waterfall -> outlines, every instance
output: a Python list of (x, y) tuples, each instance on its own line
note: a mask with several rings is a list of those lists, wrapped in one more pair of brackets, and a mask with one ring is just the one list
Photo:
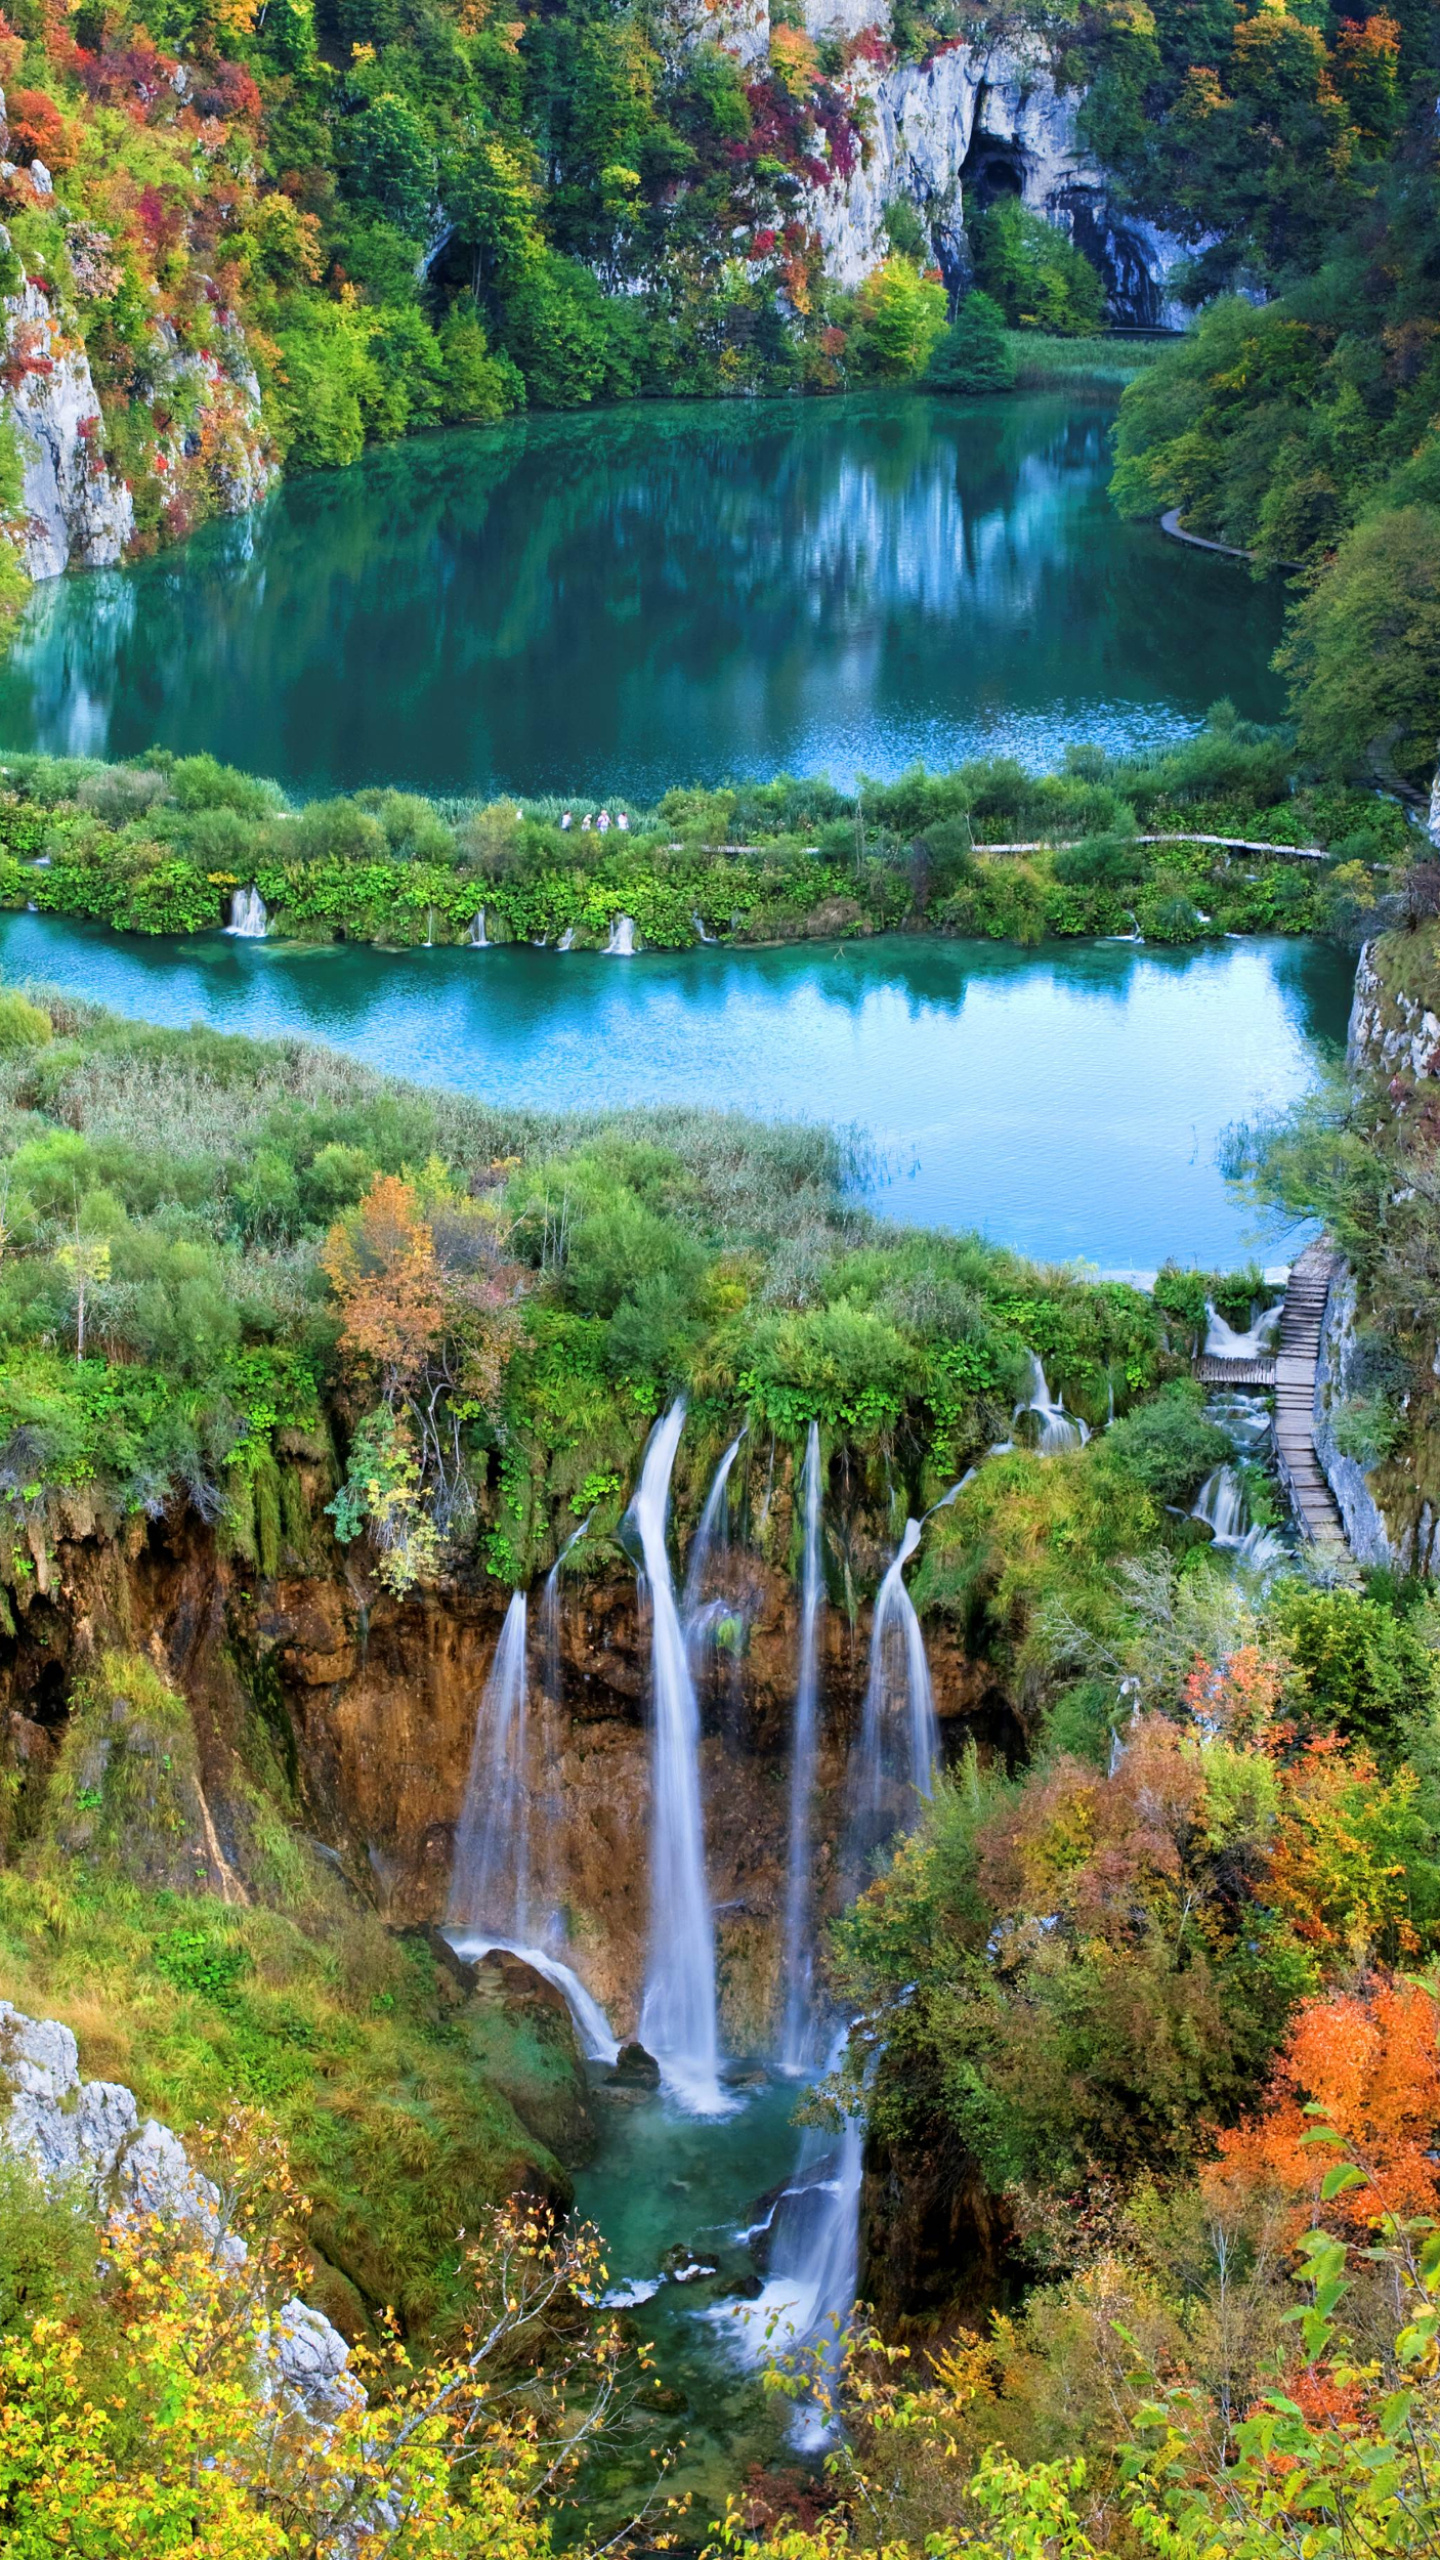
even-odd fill
[(1264, 1356), (1271, 1347), (1270, 1338), (1282, 1312), (1282, 1300), (1257, 1314), (1252, 1304), (1250, 1326), (1244, 1333), (1233, 1330), (1211, 1303), (1207, 1300), (1207, 1330), (1203, 1348), (1206, 1356), (1231, 1361), (1254, 1361)]
[(516, 1589), (511, 1598), (477, 1716), (464, 1804), (457, 1834), (447, 1921), (471, 1929), (488, 1929), (522, 1942), (528, 1938), (530, 1914), (530, 1807), (526, 1651), (527, 1613), (525, 1592)]
[(490, 947), (486, 931), (486, 909), (482, 906), (477, 910), (470, 926), (468, 939), (471, 947), (480, 948)]
[(233, 892), (230, 902), (229, 921), (223, 931), (236, 938), (264, 938), (268, 925), (267, 910), (257, 888), (253, 884)]
[(558, 952), (567, 953), (573, 948), (575, 930), (573, 925), (565, 928), (558, 940), (556, 947)]
[(560, 1701), (561, 1573), (569, 1554), (585, 1533), (592, 1515), (588, 1514), (562, 1546), (543, 1585), (540, 1617), (541, 1693), (540, 1738), (540, 1804), (543, 1848), (540, 1884), (544, 1909), (543, 1936), (548, 1949), (564, 1943), (566, 1934), (559, 1903), (559, 1883), (556, 1854), (562, 1816), (558, 1744)]
[(811, 1828), (817, 1749), (818, 1668), (818, 1623), (822, 1592), (821, 1516), (822, 1474), (818, 1423), (810, 1422), (803, 1474), (803, 1536), (800, 1633), (790, 1775), (787, 1871), (783, 1918), (784, 2010), (781, 2044), (781, 2069), (799, 2074), (812, 2059)]
[(719, 2085), (713, 1924), (706, 1877), (699, 1769), (699, 1716), (673, 1584), (666, 1537), (671, 1473), (686, 1410), (681, 1396), (651, 1433), (630, 1514), (638, 1534), (651, 1607), (652, 1773), (650, 1927), (640, 2037), (659, 2063), (667, 2086), (694, 2113), (718, 2113), (724, 2105)]
[(903, 1579), (903, 1569), (919, 1545), (923, 1523), (907, 1518), (901, 1542), (880, 1586), (875, 1603), (868, 1676), (857, 1755), (852, 1768), (845, 1862), (849, 1884), (858, 1891), (869, 1855), (898, 1823), (913, 1815), (915, 1797), (933, 1793), (933, 1772), (938, 1753), (938, 1732), (923, 1631)]
[(473, 1962), (497, 1947), (514, 1954), (560, 1989), (570, 2008), (582, 2048), (589, 2058), (615, 2063), (619, 2047), (600, 2008), (573, 1970), (545, 1947), (531, 1944), (531, 1844), (526, 1655), (527, 1596), (518, 1589), (512, 1596), (479, 1706), (462, 1815), (458, 1829), (445, 1933), (459, 1955)]
[(726, 1503), (728, 1479), (744, 1435), (743, 1429), (726, 1449), (716, 1469), (688, 1557), (681, 1613), (692, 1680), (699, 1679), (707, 1646), (717, 1618), (725, 1614), (723, 1600), (713, 1598), (707, 1607), (703, 1591), (717, 1552), (723, 1554), (728, 1545), (728, 1514)]
[[(733, 2325), (731, 2333), (744, 2358), (759, 2365), (807, 2346), (821, 2349), (819, 2361), (828, 2374), (853, 2308), (858, 2278), (860, 2209), (864, 2145), (863, 2119), (847, 2114), (838, 2135), (812, 2126), (803, 2132), (794, 2176), (775, 2207), (768, 2278), (759, 2296), (741, 2306), (719, 2304), (710, 2317)], [(798, 2404), (793, 2432), (799, 2442), (813, 2447), (826, 2440), (834, 2413), (812, 2399)], [(826, 2059), (827, 2073), (839, 2068), (850, 2030), (842, 2028)]]
[(635, 929), (633, 917), (623, 914), (614, 918), (603, 956), (635, 956)]
[(707, 931), (703, 921), (698, 912), (693, 912), (691, 921), (698, 940), (702, 944), (714, 944), (718, 938)]
[(1070, 1416), (1065, 1412), (1062, 1399), (1052, 1399), (1040, 1360), (1032, 1352), (1030, 1395), (1015, 1407), (1015, 1420), (1028, 1411), (1036, 1414), (1042, 1419), (1038, 1446), (1042, 1454), (1083, 1446), (1089, 1439), (1088, 1427), (1081, 1418)]
[(1228, 1462), (1215, 1469), (1204, 1482), (1191, 1515), (1211, 1528), (1214, 1545), (1234, 1554), (1243, 1565), (1260, 1572), (1284, 1558), (1284, 1542), (1274, 1531), (1252, 1523), (1243, 1484), (1235, 1469)]

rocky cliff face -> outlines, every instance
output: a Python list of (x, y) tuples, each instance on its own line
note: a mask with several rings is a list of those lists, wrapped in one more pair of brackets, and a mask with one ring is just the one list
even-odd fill
[[(83, 338), (85, 302), (113, 290), (112, 253), (106, 236), (85, 223), (71, 223), (67, 239), (73, 302), (63, 299), (55, 283), (27, 274), (3, 301), (3, 357), (0, 374), (6, 411), (15, 431), (24, 481), (16, 545), (29, 577), (39, 582), (71, 568), (117, 564), (137, 534), (133, 494), (107, 455), (105, 425)], [(185, 351), (168, 320), (154, 323), (148, 398), (157, 415), (170, 419), (156, 458), (166, 489), (166, 531), (174, 537), (205, 515), (240, 512), (262, 495), (274, 476), (262, 437), (259, 387), (239, 322), (221, 316), (213, 352)], [(23, 170), (4, 157), (10, 141), (4, 95), (0, 90), (0, 174), (10, 195), (52, 204), (55, 190), (46, 165), (36, 158)], [(11, 235), (0, 225), (0, 254), (11, 257)]]
[[(921, 63), (878, 68), (859, 55), (847, 77), (868, 128), (863, 160), (850, 176), (811, 190), (809, 214), (823, 242), (827, 272), (845, 287), (855, 287), (886, 255), (885, 209), (900, 200), (914, 207), (948, 283), (962, 284), (970, 268), (963, 227), (967, 213), (1008, 192), (1071, 236), (1108, 282), (1112, 319), (1151, 326), (1180, 325), (1167, 282), (1181, 252), (1180, 243), (1114, 208), (1103, 174), (1083, 155), (1076, 136), (1076, 95), (1058, 91), (1041, 49), (955, 44)], [(812, 10), (830, 25), (829, 0), (811, 0)]]
[[(968, 279), (965, 216), (1007, 192), (1071, 235), (1107, 280), (1113, 321), (1155, 327), (1180, 327), (1184, 316), (1170, 294), (1170, 276), (1183, 251), (1180, 241), (1116, 206), (1102, 171), (1082, 152), (1077, 135), (1078, 93), (1058, 89), (1041, 42), (949, 43), (922, 62), (892, 61), (890, 13), (870, 0), (805, 0), (805, 31), (817, 41), (840, 40), (849, 64), (842, 77), (865, 139), (854, 171), (810, 185), (804, 213), (822, 243), (826, 273), (848, 290), (858, 285), (889, 253), (884, 213), (899, 201), (914, 207), (949, 284)], [(767, 0), (734, 0), (722, 10), (687, 13), (689, 35), (719, 40), (752, 70), (767, 59), (771, 30)]]
[[(1354, 1273), (1342, 1264), (1330, 1287), (1317, 1369), (1314, 1417), (1316, 1450), (1341, 1512), (1351, 1553), (1360, 1565), (1421, 1574), (1440, 1573), (1440, 1485), (1434, 1473), (1435, 1396), (1412, 1390), (1407, 1398), (1407, 1441), (1395, 1462), (1367, 1468), (1342, 1448), (1336, 1432), (1342, 1413), (1369, 1388), (1370, 1346)], [(1361, 950), (1348, 1035), (1348, 1063), (1359, 1074), (1382, 1077), (1397, 1111), (1433, 1111), (1440, 1074), (1440, 985), (1436, 978), (1433, 934), (1396, 935)], [(1440, 1348), (1436, 1344), (1431, 1375), (1440, 1380)]]
[[(244, 1858), (230, 1734), (256, 1712), (293, 1776), (305, 1823), (393, 1926), (418, 1926), (444, 1919), (477, 1714), (508, 1594), (494, 1586), (441, 1588), (397, 1601), (350, 1578), (336, 1549), (321, 1570), (265, 1583), (246, 1565), (218, 1554), (212, 1532), (195, 1519), (131, 1523), (115, 1537), (74, 1505), (61, 1535), (33, 1538), (30, 1568), (10, 1577), (10, 1634), (0, 1633), (0, 1714), (23, 1829), (27, 1788), (40, 1789), (53, 1758), (71, 1681), (102, 1643), (147, 1644), (191, 1703), (200, 1748), (199, 1799), (189, 1850), (217, 1893)], [(648, 1915), (648, 1631), (630, 1574), (616, 1571), (573, 1586), (561, 1620), (558, 1695), (548, 1704), (532, 1693), (532, 1718), (549, 1717), (553, 1819), (533, 1815), (536, 1861), (568, 1923), (573, 1959), (623, 2037), (638, 2017)], [(723, 2025), (733, 2050), (767, 2041), (776, 2010), (786, 1829), (789, 1728), (797, 1644), (797, 1599), (788, 1577), (756, 1566), (744, 1656), (707, 1680), (703, 1702), (707, 1849), (717, 1923)], [(838, 1896), (834, 1845), (843, 1820), (845, 1749), (863, 1697), (870, 1625), (831, 1608), (824, 1617), (825, 1740), (820, 1763), (815, 1886), (822, 1903)], [(1005, 1710), (948, 1634), (930, 1641), (937, 1705), (952, 1729), (1011, 1744)]]

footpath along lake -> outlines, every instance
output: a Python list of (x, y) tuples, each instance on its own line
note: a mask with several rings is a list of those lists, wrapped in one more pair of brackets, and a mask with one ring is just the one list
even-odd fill
[(54, 581), (36, 590), (0, 675), (0, 737), (9, 747), (126, 757), (155, 745), (215, 755), (306, 794), (382, 783), (442, 793), (549, 792), (655, 800), (673, 783), (826, 770), (836, 782), (1001, 752), (1048, 770), (1081, 741), (1126, 750), (1185, 734), (1222, 695), (1249, 718), (1280, 717), (1284, 694), (1269, 662), (1281, 632), (1280, 587), (1116, 517), (1106, 496), (1114, 400), (1072, 394), (986, 402), (898, 396), (686, 406), (659, 404), (416, 438), (340, 472), (297, 477), (254, 513), (135, 566)]
[(152, 940), (31, 914), (0, 916), (0, 966), (7, 981), (31, 977), (150, 1021), (324, 1041), (382, 1070), (550, 1111), (678, 1104), (855, 1127), (868, 1144), (859, 1189), (882, 1214), (929, 1225), (973, 1227), (1040, 1259), (1086, 1258), (1107, 1269), (1152, 1269), (1168, 1256), (1216, 1268), (1244, 1263), (1253, 1251), (1253, 1214), (1229, 1192), (1216, 1158), (1218, 1139), (1235, 1119), (1294, 1099), (1343, 1045), (1353, 976), (1350, 958), (1323, 943), (1234, 939), (1181, 951), (1121, 944), (1013, 945), (901, 937), (770, 950), (648, 953), (629, 959), (511, 947), (385, 953), (354, 945), (317, 951), (215, 936)]

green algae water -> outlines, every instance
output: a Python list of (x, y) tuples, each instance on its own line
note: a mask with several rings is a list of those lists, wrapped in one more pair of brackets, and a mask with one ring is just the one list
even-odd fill
[(1269, 660), (1280, 635), (1279, 586), (1115, 516), (1106, 495), (1113, 401), (1069, 395), (968, 402), (909, 396), (685, 406), (655, 404), (414, 438), (341, 472), (297, 477), (253, 514), (134, 567), (55, 580), (36, 591), (0, 676), (0, 735), (10, 746), (127, 758), (157, 743), (185, 754), (203, 750), (306, 794), (390, 782), (442, 794), (513, 792), (657, 797), (673, 783), (824, 770), (838, 781), (1003, 752), (1050, 770), (1081, 740), (1123, 751), (1186, 733), (1221, 695), (1248, 717), (1277, 718), (1284, 702)]
[(479, 1094), (497, 1105), (559, 1110), (678, 1105), (827, 1123), (857, 1133), (857, 1190), (879, 1212), (913, 1223), (975, 1229), (1040, 1260), (1083, 1257), (1105, 1269), (1152, 1270), (1169, 1256), (1213, 1268), (1244, 1264), (1254, 1248), (1253, 1214), (1228, 1188), (1216, 1152), (1230, 1123), (1299, 1096), (1344, 1043), (1352, 963), (1333, 947), (1301, 940), (1227, 940), (1181, 951), (1116, 943), (1052, 944), (1030, 952), (1002, 944), (902, 937), (764, 950), (702, 949), (619, 958), (518, 947), (381, 952), (355, 944), (316, 950), (210, 936), (153, 940), (35, 914), (0, 916), (0, 968), (8, 981), (31, 977), (148, 1020), (326, 1042), (384, 1071)]

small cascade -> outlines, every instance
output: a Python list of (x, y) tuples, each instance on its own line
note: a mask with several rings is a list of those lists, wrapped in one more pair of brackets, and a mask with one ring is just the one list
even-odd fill
[(813, 1969), (811, 1891), (812, 1819), (818, 1736), (818, 1624), (823, 1589), (821, 1539), (822, 1470), (818, 1423), (810, 1422), (802, 1480), (803, 1530), (800, 1631), (790, 1777), (787, 1870), (783, 1918), (784, 2008), (781, 2041), (781, 2069), (797, 2075), (810, 2066), (814, 2024), (812, 2007)]
[(698, 912), (693, 912), (691, 921), (698, 941), (702, 944), (716, 944), (718, 937), (706, 931), (704, 923)]
[(916, 1797), (930, 1797), (939, 1741), (929, 1669), (921, 1626), (903, 1579), (904, 1568), (920, 1543), (924, 1523), (910, 1519), (876, 1596), (869, 1667), (858, 1748), (852, 1768), (844, 1868), (850, 1888), (858, 1891), (870, 1856), (883, 1839), (914, 1815)]
[(484, 949), (491, 947), (486, 932), (486, 910), (483, 906), (476, 911), (469, 930), (468, 940), (471, 947)]
[(1259, 1312), (1252, 1306), (1250, 1327), (1242, 1332), (1232, 1329), (1211, 1302), (1207, 1301), (1207, 1330), (1203, 1348), (1205, 1356), (1233, 1362), (1252, 1362), (1264, 1357), (1272, 1347), (1272, 1338), (1282, 1312), (1283, 1300)]
[(1040, 1359), (1031, 1353), (1031, 1387), (1029, 1397), (1017, 1404), (1014, 1417), (1016, 1421), (1026, 1412), (1033, 1412), (1040, 1418), (1041, 1426), (1038, 1445), (1042, 1455), (1082, 1446), (1089, 1440), (1089, 1430), (1083, 1419), (1066, 1414), (1062, 1398), (1052, 1398)]
[(548, 1950), (564, 1945), (566, 1934), (561, 1910), (556, 1856), (562, 1817), (559, 1754), (561, 1659), (561, 1612), (560, 1577), (566, 1560), (589, 1526), (589, 1513), (562, 1546), (543, 1585), (540, 1615), (541, 1697), (540, 1734), (540, 1801), (542, 1832), (541, 1890), (544, 1910), (543, 1939)]
[[(583, 2051), (590, 2058), (614, 2064), (620, 2049), (598, 2004), (575, 1973), (549, 1946), (531, 1943), (539, 1935), (532, 1912), (531, 1825), (528, 1713), (526, 1594), (518, 1589), (512, 1596), (480, 1703), (456, 1848), (444, 1933), (458, 1954), (472, 1963), (497, 1948), (513, 1954), (555, 1985), (567, 2000)], [(547, 1864), (554, 1827), (547, 1807), (545, 1854)], [(546, 1586), (547, 1603), (563, 1554)]]
[(699, 1714), (672, 1577), (667, 1541), (670, 1480), (686, 1409), (682, 1396), (652, 1431), (630, 1515), (639, 1539), (651, 1609), (652, 1771), (650, 1932), (640, 2023), (640, 2038), (659, 2063), (665, 2083), (691, 2112), (721, 2113), (726, 2104), (719, 2086), (714, 1933), (706, 1875), (699, 1767)]
[[(861, 2118), (847, 2114), (838, 2135), (814, 2126), (803, 2131), (794, 2177), (778, 2201), (773, 2215), (769, 2275), (760, 2295), (742, 2306), (720, 2305), (710, 2317), (732, 2324), (735, 2341), (746, 2360), (760, 2365), (808, 2347), (828, 2373), (854, 2306), (858, 2275), (864, 2128)], [(798, 2403), (793, 2433), (798, 2443), (816, 2448), (831, 2431), (833, 2413), (814, 2401)], [(827, 2073), (840, 2067), (849, 2031), (841, 2030), (826, 2059)]]
[(427, 932), (425, 948), (434, 948), (434, 910), (433, 905), (427, 908)]
[(457, 1831), (447, 1924), (472, 1930), (491, 1931), (508, 1943), (526, 1943), (530, 1935), (530, 1794), (528, 1760), (527, 1607), (523, 1590), (513, 1592), (479, 1706), (462, 1815)]
[(573, 926), (567, 926), (559, 937), (556, 948), (559, 953), (568, 953), (574, 946), (575, 930)]
[(1206, 1480), (1193, 1507), (1192, 1516), (1211, 1528), (1213, 1544), (1234, 1554), (1240, 1563), (1253, 1570), (1264, 1571), (1283, 1559), (1285, 1552), (1284, 1542), (1276, 1532), (1252, 1522), (1242, 1479), (1228, 1462), (1215, 1469)]
[(613, 919), (608, 941), (604, 950), (604, 956), (635, 956), (635, 927), (633, 917), (622, 914)]
[(229, 921), (223, 930), (232, 937), (245, 939), (264, 938), (268, 928), (268, 916), (264, 901), (256, 887), (252, 884), (233, 892), (230, 900)]
[(618, 2059), (620, 2047), (602, 2010), (572, 1968), (545, 1949), (527, 1946), (512, 1939), (469, 1931), (447, 1923), (443, 1933), (461, 1959), (475, 1963), (494, 1950), (512, 1953), (560, 1990), (567, 2002), (584, 2057), (613, 2066)]
[(681, 1612), (692, 1679), (698, 1682), (704, 1667), (707, 1651), (719, 1621), (728, 1614), (725, 1598), (712, 1592), (707, 1600), (706, 1583), (714, 1581), (717, 1562), (723, 1563), (729, 1545), (727, 1491), (729, 1475), (744, 1436), (743, 1430), (726, 1449), (717, 1467), (688, 1556)]

